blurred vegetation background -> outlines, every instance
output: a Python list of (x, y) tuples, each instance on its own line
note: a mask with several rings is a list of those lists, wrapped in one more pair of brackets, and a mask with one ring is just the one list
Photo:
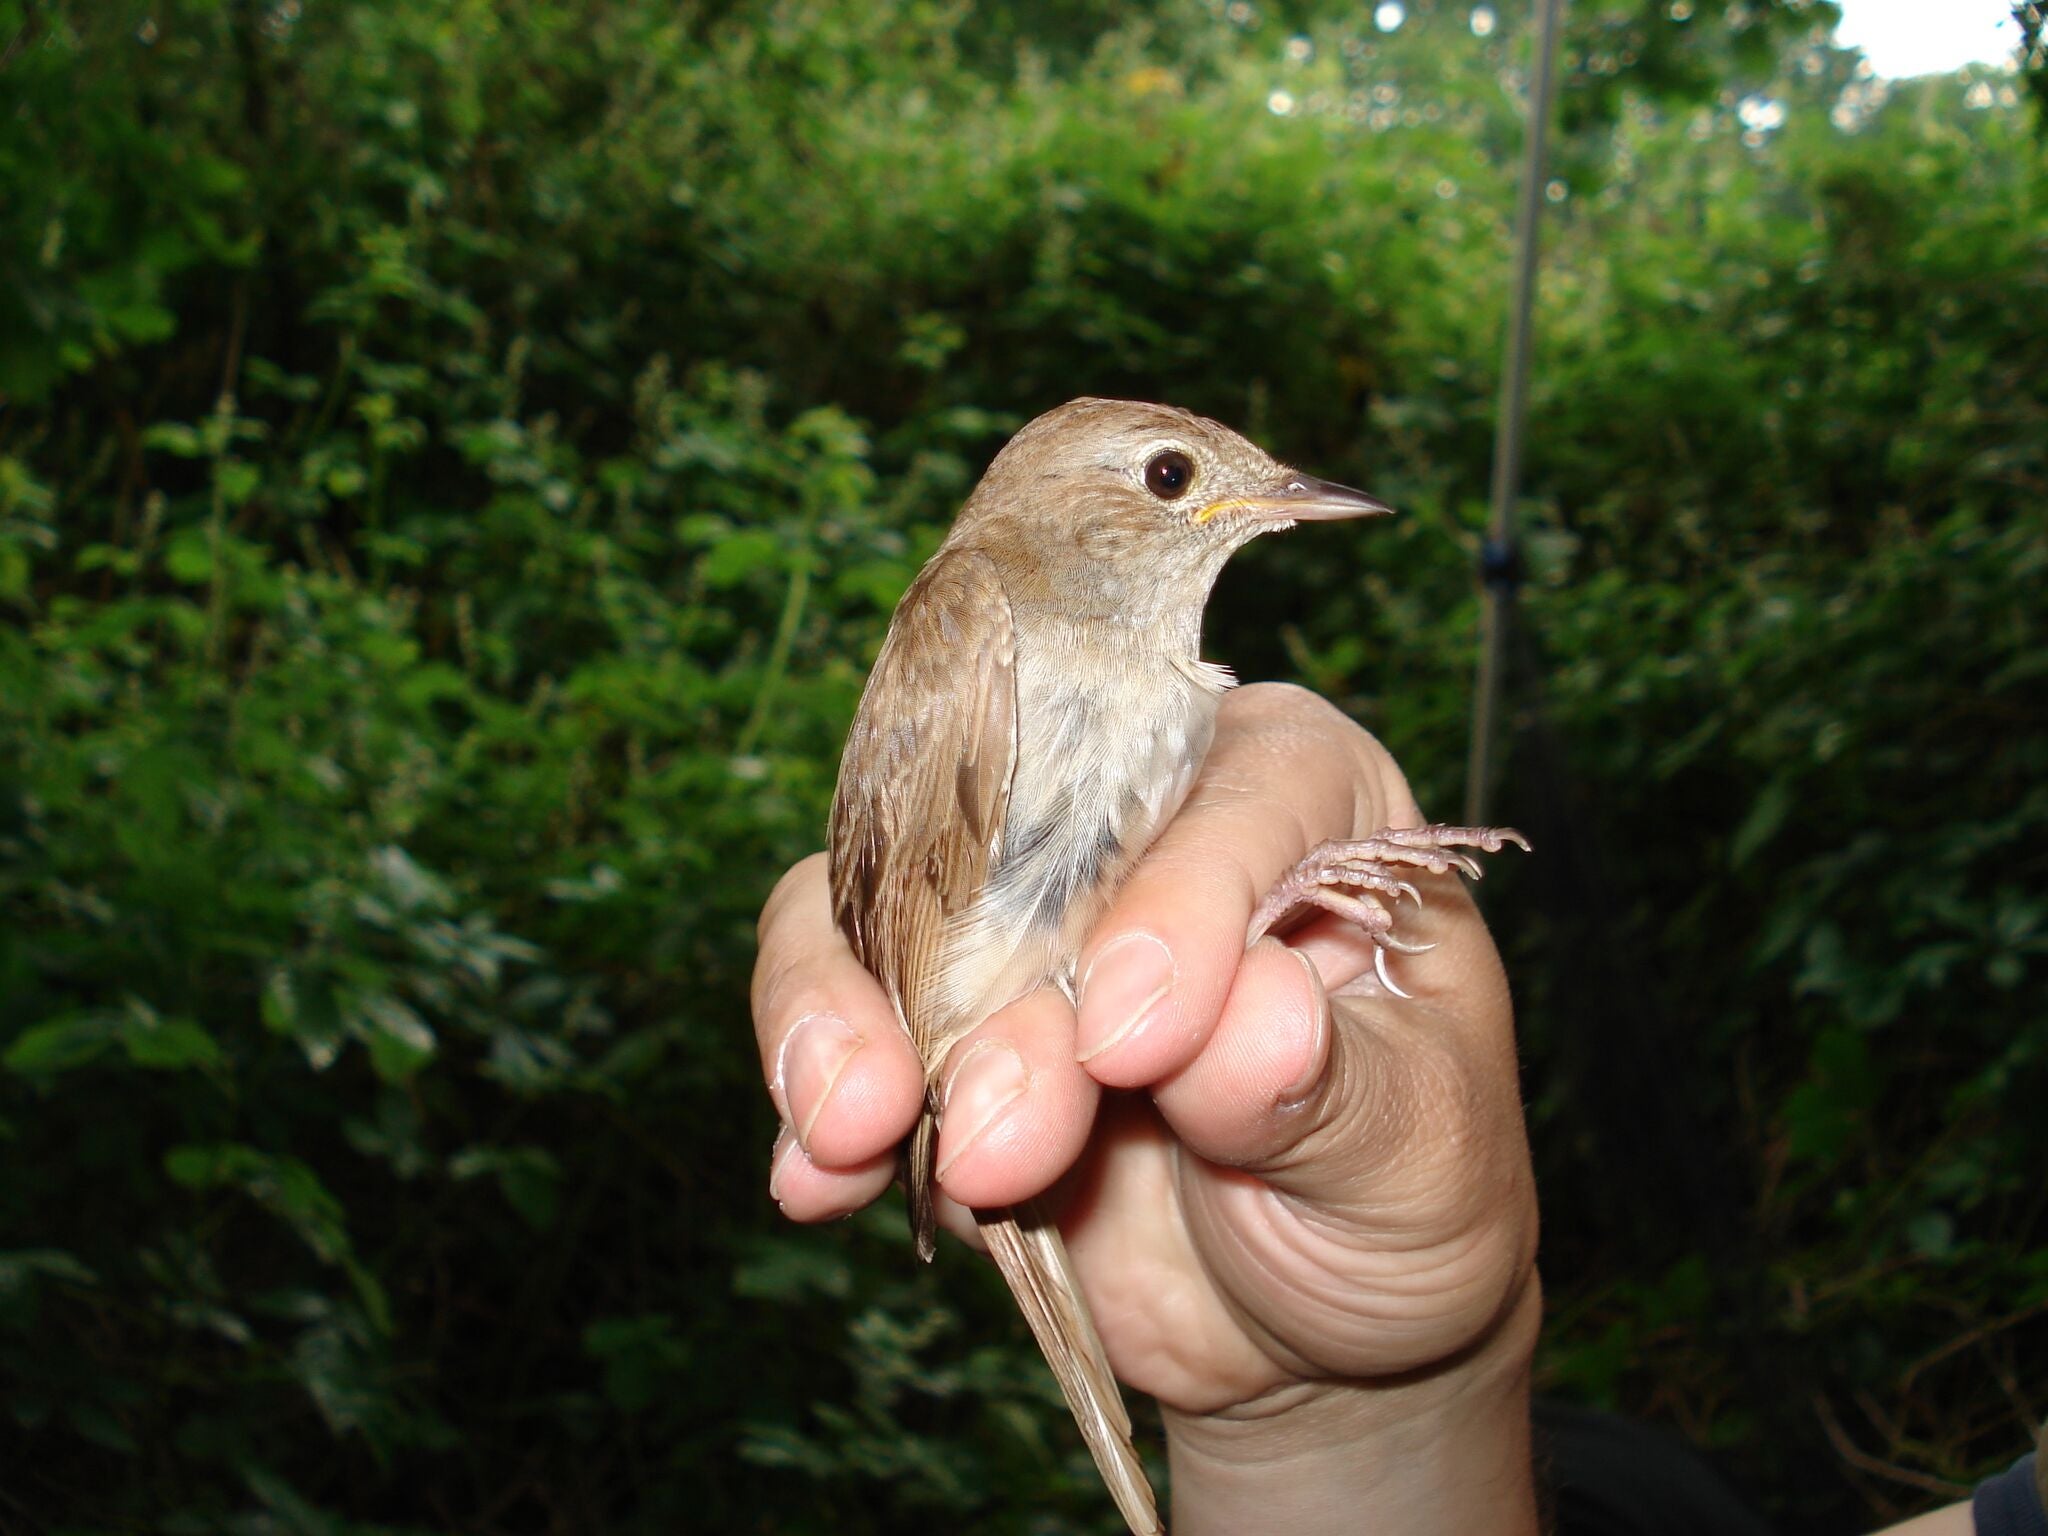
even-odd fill
[[(1249, 551), (1211, 609), (1213, 656), (1320, 688), (1390, 742), (1440, 815), (1459, 797), (1530, 12), (1521, 1), (972, 4), (972, 0), (0, 0), (0, 1146), (0, 1528), (36, 1532), (1109, 1532), (1106, 1502), (997, 1282), (959, 1251), (916, 1267), (893, 1206), (827, 1232), (783, 1228), (763, 1194), (772, 1124), (745, 1018), (754, 911), (778, 871), (818, 843), (841, 734), (895, 598), (1007, 431), (1077, 392), (1161, 397), (1219, 416), (1314, 471), (1374, 488), (1406, 516)], [(1544, 1390), (1669, 1424), (1710, 1451), (1788, 1530), (1863, 1531), (2005, 1463), (2048, 1407), (2048, 647), (2048, 185), (2030, 75), (1982, 71), (1889, 85), (1828, 44), (1834, 8), (1799, 0), (1588, 0), (1572, 7), (1537, 327), (1512, 741), (1498, 807), (1542, 852), (1500, 867), (1485, 892), (1518, 985), (1546, 1220)]]

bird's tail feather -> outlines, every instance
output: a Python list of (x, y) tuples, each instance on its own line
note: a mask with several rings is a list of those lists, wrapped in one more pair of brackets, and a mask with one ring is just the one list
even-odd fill
[(1034, 1201), (1011, 1208), (975, 1213), (980, 1230), (1059, 1383), (1100, 1472), (1121, 1513), (1136, 1536), (1164, 1536), (1155, 1500), (1132, 1441), (1131, 1424), (1096, 1328), (1069, 1265), (1065, 1245), (1054, 1222)]
[(917, 1256), (923, 1263), (933, 1262), (936, 1250), (936, 1217), (933, 1173), (937, 1136), (936, 1103), (928, 1091), (926, 1109), (920, 1116), (911, 1140), (906, 1165), (906, 1189), (908, 1197), (910, 1224)]

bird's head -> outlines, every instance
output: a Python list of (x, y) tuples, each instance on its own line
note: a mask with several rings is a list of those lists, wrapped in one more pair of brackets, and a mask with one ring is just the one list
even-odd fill
[(999, 452), (961, 514), (961, 532), (1034, 560), (1068, 603), (1094, 595), (1112, 602), (1132, 602), (1140, 582), (1170, 601), (1202, 603), (1228, 555), (1253, 537), (1304, 522), (1384, 514), (1392, 510), (1369, 495), (1294, 471), (1222, 424), (1177, 408), (1141, 402), (1082, 397), (1028, 422)]

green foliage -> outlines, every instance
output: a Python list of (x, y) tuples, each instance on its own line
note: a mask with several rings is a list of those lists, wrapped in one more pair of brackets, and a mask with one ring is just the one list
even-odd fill
[[(1250, 675), (1299, 674), (1389, 737), (1430, 805), (1450, 804), (1464, 728), (1514, 169), (1522, 6), (1478, 38), (1463, 5), (1420, 3), (1387, 35), (1346, 7), (1060, 6), (1042, 15), (925, 4), (298, 4), (173, 0), (152, 10), (0, 3), (0, 1044), (0, 1129), (20, 1176), (0, 1196), (0, 1358), (13, 1430), (0, 1511), (68, 1529), (1106, 1531), (1087, 1462), (990, 1278), (958, 1257), (921, 1271), (887, 1211), (824, 1234), (777, 1230), (760, 1188), (772, 1127), (744, 1017), (753, 916), (774, 874), (818, 842), (841, 732), (891, 605), (1001, 435), (1035, 410), (1082, 391), (1166, 397), (1236, 421), (1315, 470), (1372, 485), (1404, 519), (1253, 551), (1217, 602), (1212, 649)], [(2046, 579), (2042, 152), (2021, 113), (1950, 78), (1879, 94), (1815, 36), (1826, 6), (1576, 6), (1535, 369), (1524, 618), (1538, 656), (1502, 814), (1541, 817), (1535, 783), (1560, 771), (1583, 812), (1543, 827), (1541, 858), (1493, 883), (1522, 1002), (1547, 1211), (1553, 1385), (1679, 1421), (1805, 1523), (1850, 1525), (1894, 1495), (1823, 1479), (1826, 1428), (1922, 1474), (1959, 1480), (2011, 1453), (2021, 1415), (2005, 1392), (2048, 1310), (2043, 1214), (2048, 693), (2038, 593)], [(1720, 1248), (1677, 1201), (1617, 1208), (1614, 1108), (1580, 1067), (1590, 975), (1613, 952), (1653, 981), (1605, 1005), (1631, 1011), (1733, 1184)], [(1596, 904), (1553, 901), (1535, 873), (1601, 848)], [(1788, 104), (1781, 131), (1737, 117), (1750, 91)]]

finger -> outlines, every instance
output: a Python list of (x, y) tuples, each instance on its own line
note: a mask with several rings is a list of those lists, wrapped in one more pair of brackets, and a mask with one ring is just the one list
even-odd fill
[(1200, 1156), (1232, 1167), (1267, 1160), (1298, 1135), (1329, 1069), (1334, 1024), (1329, 999), (1311, 958), (1269, 937), (1246, 953), (1215, 1029), (1193, 1062), (1152, 1089), (1154, 1102), (1183, 1143)]
[(1334, 1008), (1311, 956), (1265, 939), (1247, 955), (1214, 1032), (1195, 1061), (1153, 1090), (1158, 1109), (1191, 1150), (1211, 1161), (1258, 1173), (1268, 1188), (1336, 1213), (1441, 1207), (1446, 1177), (1474, 1189), (1514, 1163), (1522, 1144), (1517, 1083), (1504, 984), (1489, 946), (1481, 954), (1462, 935), (1485, 936), (1475, 917), (1443, 911), (1427, 927), (1440, 946), (1426, 955), (1396, 957), (1412, 999), (1356, 997)]
[[(1361, 926), (1348, 918), (1325, 912), (1316, 912), (1286, 928), (1283, 941), (1290, 948), (1311, 958), (1326, 988), (1333, 993), (1357, 983), (1377, 996), (1384, 990), (1377, 983), (1378, 946)], [(1415, 940), (1416, 924), (1411, 915), (1414, 908), (1397, 909), (1398, 933), (1404, 944)], [(1412, 881), (1433, 903), (1439, 891), (1427, 882), (1439, 880), (1447, 891), (1455, 884), (1456, 876), (1425, 877)], [(1405, 979), (1410, 970), (1404, 965), (1394, 970), (1396, 982), (1404, 991), (1412, 991)]]
[[(1263, 1352), (1293, 1370), (1384, 1378), (1442, 1361), (1446, 1326), (1459, 1336), (1501, 1313), (1533, 1266), (1537, 1229), (1534, 1187), (1512, 1065), (1466, 1050), (1437, 1000), (1326, 998), (1300, 956), (1274, 955), (1261, 944), (1202, 1056), (1153, 1098), (1189, 1153), (1179, 1187), (1182, 1217), (1216, 1284), (1264, 1333)], [(1286, 1072), (1320, 1059), (1306, 1095)], [(1277, 1051), (1264, 1044), (1269, 1029), (1283, 1042)]]
[(1063, 1174), (1080, 1154), (1094, 1118), (1100, 1088), (1074, 1059), (1074, 1011), (1060, 991), (1046, 986), (999, 1011), (963, 1039), (950, 1055), (941, 1082), (942, 1097), (936, 1163), (938, 1181), (947, 1195), (971, 1208), (1011, 1206), (1041, 1192)]
[(777, 1109), (813, 1164), (852, 1171), (893, 1150), (913, 1125), (923, 1101), (923, 1074), (914, 1051), (879, 983), (861, 966), (831, 918), (826, 860), (822, 853), (800, 862), (780, 881), (763, 910), (751, 1003), (763, 1071)]
[(1320, 842), (1421, 820), (1402, 778), (1383, 748), (1319, 697), (1297, 688), (1271, 685), (1243, 688), (1224, 701), (1214, 742), (1188, 801), (1127, 882), (1081, 954), (1078, 1052), (1092, 1076), (1109, 1086), (1132, 1087), (1154, 1082), (1191, 1062), (1206, 1041), (1232, 984), (1256, 901), (1278, 878)]
[(934, 1204), (937, 1225), (975, 1251), (984, 1254), (988, 1253), (988, 1246), (973, 1209), (939, 1192)]
[(821, 1168), (809, 1158), (791, 1130), (784, 1125), (771, 1152), (769, 1194), (786, 1216), (801, 1222), (817, 1222), (845, 1216), (873, 1202), (888, 1188), (895, 1174), (897, 1160), (892, 1150), (847, 1168)]

